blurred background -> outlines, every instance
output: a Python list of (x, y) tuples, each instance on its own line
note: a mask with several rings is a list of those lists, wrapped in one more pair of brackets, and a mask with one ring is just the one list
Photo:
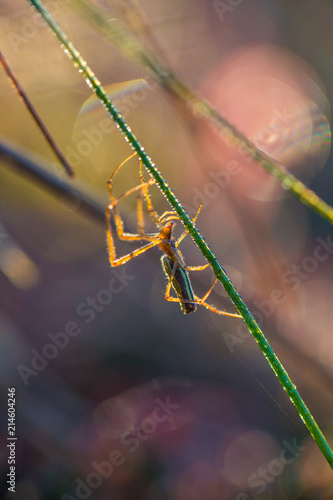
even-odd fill
[[(16, 388), (17, 433), (15, 498), (28, 500), (55, 499), (183, 500), (188, 499), (327, 499), (333, 496), (332, 472), (242, 321), (223, 317), (202, 308), (186, 317), (178, 305), (164, 300), (166, 281), (160, 265), (160, 251), (156, 248), (115, 269), (109, 268), (104, 221), (91, 218), (66, 196), (56, 196), (16, 171), (5, 158), (0, 158), (0, 289), (2, 442), (7, 438), (7, 387)], [(121, 55), (68, 1), (48, 1), (46, 5), (104, 85), (145, 79), (149, 86), (131, 88), (116, 101), (131, 127), (191, 216), (203, 202), (197, 225), (256, 318), (329, 442), (333, 444), (333, 303), (331, 225), (296, 201), (271, 177), (200, 118), (191, 116), (184, 106), (158, 86), (147, 70)], [(148, 50), (209, 101), (258, 147), (276, 158), (327, 202), (333, 204), (330, 107), (333, 97), (332, 44), (333, 4), (328, 1), (255, 0), (251, 1), (170, 0), (114, 1), (98, 1), (110, 18), (117, 18), (136, 34)], [(92, 93), (55, 38), (24, 0), (2, 0), (0, 7), (1, 47), (15, 73), (76, 172), (75, 185), (96, 200), (103, 211), (108, 203), (107, 178), (132, 151), (102, 109), (82, 114), (82, 106)], [(67, 177), (2, 71), (0, 75), (1, 140), (44, 160), (45, 168), (62, 180)], [(119, 173), (115, 187), (117, 195), (138, 184), (138, 162), (134, 157)], [(191, 274), (194, 291), (201, 298), (214, 281), (211, 270)], [(118, 204), (127, 229), (136, 230), (135, 196)], [(180, 245), (187, 265), (201, 265), (204, 260), (189, 237)], [(221, 287), (216, 286), (208, 301), (220, 309), (235, 310)], [(154, 188), (150, 189), (157, 213), (169, 209), (162, 195)], [(4, 445), (0, 452), (2, 478), (8, 473), (8, 451)], [(118, 242), (119, 256), (133, 250), (136, 245)], [(4, 498), (10, 497), (5, 478), (2, 484)], [(148, 231), (157, 230), (146, 218)]]

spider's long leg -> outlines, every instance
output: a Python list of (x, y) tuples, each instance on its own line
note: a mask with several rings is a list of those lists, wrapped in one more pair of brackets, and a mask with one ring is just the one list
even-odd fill
[(138, 233), (144, 237), (146, 236), (144, 230), (144, 224), (143, 205), (143, 200), (144, 188), (142, 188), (138, 195), (137, 200), (137, 223)]
[[(171, 290), (172, 284), (175, 274), (176, 267), (175, 266), (172, 272), (169, 277), (168, 282), (166, 289), (165, 295), (165, 299), (171, 302), (176, 302), (180, 303), (183, 312), (188, 314), (196, 309), (196, 305), (201, 305), (208, 309), (217, 314), (223, 315), (231, 317), (240, 318), (241, 316), (236, 313), (231, 313), (217, 309), (216, 307), (212, 305), (207, 303), (206, 300), (210, 294), (218, 280), (216, 279), (211, 287), (202, 299), (201, 299), (195, 295), (189, 299), (176, 297), (171, 297)], [(186, 307), (185, 304), (189, 304), (189, 307)]]
[(155, 183), (155, 179), (150, 179), (146, 183), (142, 182), (139, 185), (132, 188), (127, 191), (122, 195), (119, 198), (115, 199), (113, 192), (113, 179), (115, 175), (121, 167), (127, 163), (130, 159), (134, 157), (138, 153), (133, 153), (132, 155), (127, 158), (117, 167), (109, 178), (107, 182), (110, 197), (111, 203), (111, 205), (115, 206), (119, 201), (135, 191), (140, 189), (142, 188), (147, 189), (148, 186)]
[(113, 178), (119, 169), (128, 161), (135, 156), (136, 156), (137, 153), (135, 153), (133, 154), (127, 158), (117, 167), (109, 178), (107, 183), (108, 185), (109, 192), (111, 201), (112, 203), (114, 200), (113, 191), (112, 186)]
[[(198, 266), (184, 266), (185, 270), (188, 271), (201, 271), (209, 267), (209, 266), (208, 262), (207, 264)], [(178, 247), (181, 242), (186, 236), (188, 234), (188, 230), (185, 230), (175, 243), (176, 247)], [(192, 221), (194, 225), (201, 209), (203, 204), (200, 204), (200, 205), (195, 215), (192, 220)]]
[[(134, 192), (141, 190), (142, 190), (143, 187), (142, 184), (137, 185), (129, 189), (124, 193), (122, 195), (115, 199), (112, 192), (112, 197), (110, 194), (110, 197), (112, 201), (110, 204), (113, 208), (116, 205), (123, 199)], [(151, 179), (145, 183), (145, 186), (148, 187), (148, 186), (153, 184), (155, 180)], [(110, 191), (110, 187), (109, 185), (109, 189)], [(111, 186), (111, 190), (113, 189)]]
[(208, 268), (209, 266), (208, 262), (207, 264), (198, 266), (184, 266), (185, 270), (188, 271), (201, 271)]
[[(188, 234), (188, 230), (186, 229), (178, 239), (176, 242), (176, 247), (178, 247), (181, 242), (186, 236)], [(201, 203), (195, 215), (192, 220), (192, 223), (195, 224), (196, 220), (203, 205), (202, 203)], [(206, 267), (208, 267), (207, 265)], [(194, 270), (193, 268), (192, 270)]]
[(143, 237), (149, 241), (152, 239), (149, 237), (145, 237), (143, 230), (143, 220), (142, 207), (139, 206), (139, 201), (137, 206), (138, 220), (138, 228), (141, 228), (138, 234), (132, 234), (124, 232), (123, 222), (119, 214), (116, 206), (118, 202), (131, 194), (136, 191), (140, 190), (147, 189), (147, 187), (155, 182), (153, 178), (146, 182), (148, 183), (142, 184), (142, 183), (128, 190), (119, 197), (117, 198), (114, 197), (113, 188), (113, 179), (118, 170), (129, 160), (137, 155), (134, 153), (120, 164), (115, 170), (109, 178), (107, 183), (111, 202), (107, 209), (107, 230), (110, 230), (110, 212), (112, 209), (114, 216), (117, 234), (120, 239), (125, 240), (131, 240), (133, 241), (143, 239)]
[[(139, 176), (144, 193), (146, 201), (147, 207), (151, 216), (158, 227), (162, 227), (159, 221), (160, 219), (153, 207), (149, 193), (147, 187), (148, 187), (147, 182), (144, 181), (142, 171), (142, 163), (140, 160), (140, 165)], [(155, 179), (150, 179), (150, 181), (147, 181), (152, 184), (155, 183)]]
[(116, 254), (116, 250), (111, 230), (110, 218), (111, 210), (115, 211), (113, 206), (109, 205), (106, 210), (107, 232), (107, 241), (109, 253), (109, 259), (111, 266), (118, 266), (124, 264), (133, 258), (143, 253), (153, 247), (158, 243), (154, 237), (150, 237), (147, 235), (134, 234), (124, 233), (122, 220), (118, 216), (118, 222), (115, 217), (116, 222), (117, 232), (119, 238), (123, 240), (138, 241), (146, 240), (151, 242), (146, 245), (142, 247), (137, 249), (130, 253), (124, 256), (117, 258)]
[(169, 301), (177, 301), (182, 302), (178, 299), (175, 299), (172, 297), (170, 295), (172, 283), (172, 281), (174, 277), (176, 269), (176, 266), (174, 265), (171, 273), (169, 277), (168, 275), (168, 282), (165, 293), (165, 299)]
[[(142, 232), (138, 234), (133, 233), (133, 234), (124, 232), (124, 227), (123, 222), (117, 210), (116, 205), (121, 199), (130, 194), (142, 188), (141, 184), (129, 190), (116, 200), (114, 199), (108, 206), (106, 210), (107, 226), (107, 230), (110, 230), (110, 214), (112, 210), (113, 212), (117, 234), (120, 240), (131, 240), (133, 241), (145, 239), (151, 240), (151, 238), (147, 236)], [(142, 227), (142, 221), (139, 220), (142, 215), (142, 209), (140, 215), (140, 208), (138, 207), (139, 212), (138, 213), (138, 227)]]
[(159, 221), (162, 225), (163, 225), (170, 220), (180, 220), (179, 216), (178, 216), (174, 210), (170, 211), (166, 211), (160, 216)]
[(239, 314), (235, 313), (230, 313), (226, 311), (222, 311), (218, 309), (214, 306), (206, 303), (207, 302), (202, 302), (202, 298), (201, 300), (197, 300), (197, 299), (193, 301), (193, 302), (199, 305), (201, 305), (207, 309), (217, 314), (226, 316), (231, 317), (237, 318), (241, 318), (243, 317)]
[[(169, 279), (165, 294), (165, 299), (171, 302), (177, 302), (181, 304), (184, 304), (188, 303), (192, 304), (201, 305), (207, 309), (217, 314), (237, 318), (241, 318), (242, 316), (236, 313), (230, 313), (226, 311), (222, 311), (218, 309), (214, 306), (205, 302), (203, 299), (201, 299), (195, 295), (193, 300), (188, 300), (182, 299), (182, 300), (177, 297), (172, 297), (171, 294), (171, 289), (172, 283)], [(210, 294), (211, 290), (209, 290)]]
[(236, 313), (231, 313), (217, 309), (216, 307), (207, 303), (206, 304), (206, 300), (212, 291), (218, 281), (217, 277), (216, 279), (211, 287), (208, 291), (204, 296), (204, 297), (200, 299), (196, 296), (194, 302), (205, 307), (206, 308), (216, 313), (217, 314), (219, 314), (231, 317), (241, 318), (242, 316)]
[[(116, 199), (113, 193), (113, 178), (116, 173), (128, 160), (136, 155), (136, 153), (134, 153), (117, 167), (108, 180), (108, 188), (111, 202), (106, 209), (107, 235), (107, 241), (109, 253), (109, 258), (111, 266), (118, 266), (124, 264), (133, 258), (143, 253), (158, 244), (156, 237), (144, 233), (143, 211), (142, 204), (142, 193), (147, 189), (149, 185), (153, 184), (156, 180), (152, 179), (148, 181), (132, 188)], [(138, 234), (124, 232), (124, 225), (117, 209), (117, 203), (122, 199), (140, 189), (141, 193), (139, 193), (137, 204), (138, 228)], [(116, 253), (116, 248), (111, 229), (111, 211), (113, 212), (117, 235), (119, 239), (127, 241), (148, 241), (148, 244), (125, 255), (117, 258)]]

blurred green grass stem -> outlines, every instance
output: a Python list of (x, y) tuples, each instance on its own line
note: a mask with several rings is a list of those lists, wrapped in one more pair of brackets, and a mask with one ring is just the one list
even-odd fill
[(135, 61), (148, 70), (161, 85), (172, 94), (179, 98), (184, 104), (186, 109), (190, 110), (194, 116), (203, 117), (217, 129), (229, 146), (233, 146), (259, 164), (268, 171), (280, 182), (282, 187), (300, 201), (333, 225), (333, 208), (293, 175), (287, 171), (284, 165), (275, 161), (258, 148), (244, 135), (233, 126), (206, 100), (196, 93), (181, 80), (166, 65), (162, 63), (142, 45), (135, 35), (127, 30), (118, 19), (110, 19), (109, 14), (103, 11), (100, 7), (88, 0), (72, 0), (71, 4), (84, 14), (89, 22), (95, 24), (100, 30), (102, 34), (126, 56)]
[(66, 52), (96, 95), (100, 99), (129, 144), (136, 153), (151, 176), (155, 179), (156, 183), (179, 217), (211, 267), (215, 275), (223, 285), (234, 305), (246, 324), (250, 332), (254, 337), (264, 355), (295, 406), (305, 424), (332, 468), (333, 468), (333, 453), (309, 410), (277, 357), (263, 334), (259, 326), (229, 279), (226, 273), (193, 223), (185, 210), (158, 170), (155, 165), (126, 122), (107, 94), (94, 74), (80, 54), (39, 0), (27, 0), (36, 8), (63, 46)]
[(105, 208), (96, 201), (87, 193), (85, 193), (84, 188), (79, 187), (72, 182), (65, 181), (49, 171), (47, 166), (43, 161), (36, 157), (32, 157), (29, 153), (19, 148), (16, 144), (12, 144), (0, 136), (0, 161), (5, 162), (13, 169), (49, 191), (59, 199), (59, 194), (62, 199), (72, 203), (76, 206), (79, 212), (82, 211), (91, 218), (105, 224)]

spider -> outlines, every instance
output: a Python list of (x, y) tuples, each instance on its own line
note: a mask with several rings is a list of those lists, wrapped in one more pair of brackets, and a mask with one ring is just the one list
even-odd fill
[[(148, 190), (149, 186), (155, 184), (155, 179), (144, 180), (142, 172), (142, 162), (140, 162), (140, 168), (139, 172), (140, 184), (128, 190), (116, 199), (113, 193), (113, 180), (115, 175), (124, 164), (137, 154), (134, 153), (120, 164), (111, 175), (107, 182), (111, 203), (106, 207), (107, 239), (110, 265), (114, 267), (125, 264), (131, 259), (140, 255), (153, 247), (158, 246), (163, 252), (161, 259), (162, 268), (168, 280), (165, 295), (166, 300), (172, 302), (178, 302), (184, 314), (189, 314), (197, 310), (197, 305), (201, 305), (215, 313), (232, 317), (241, 318), (239, 314), (222, 311), (205, 302), (218, 280), (216, 279), (206, 294), (201, 299), (194, 294), (188, 272), (193, 271), (200, 271), (207, 268), (209, 264), (198, 266), (186, 266), (181, 251), (177, 248), (188, 233), (186, 229), (176, 241), (173, 236), (174, 220), (180, 220), (175, 211), (165, 211), (160, 217), (154, 210)], [(117, 203), (135, 191), (139, 191), (137, 199), (137, 234), (124, 232), (124, 224), (118, 212)], [(115, 244), (111, 229), (111, 212), (113, 212), (117, 235), (120, 240), (131, 241), (147, 241), (147, 244), (121, 257), (117, 257)], [(146, 233), (144, 227), (143, 200), (144, 198), (149, 212), (159, 231), (152, 234)], [(202, 203), (191, 222), (195, 223), (201, 208)], [(177, 297), (171, 297), (171, 288), (173, 289)]]

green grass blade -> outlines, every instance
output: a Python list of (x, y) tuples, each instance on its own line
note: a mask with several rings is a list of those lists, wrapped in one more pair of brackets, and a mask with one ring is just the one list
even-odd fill
[(78, 68), (89, 85), (103, 102), (110, 115), (126, 138), (132, 148), (137, 154), (148, 171), (155, 180), (160, 189), (182, 221), (204, 256), (209, 263), (215, 275), (224, 287), (239, 313), (240, 313), (250, 332), (254, 337), (265, 357), (295, 406), (306, 426), (330, 465), (333, 469), (333, 453), (312, 415), (288, 375), (286, 371), (272, 349), (254, 318), (231, 282), (223, 269), (185, 210), (158, 170), (145, 150), (133, 133), (120, 113), (111, 101), (92, 71), (62, 30), (39, 0), (27, 0), (37, 9), (65, 49), (66, 53), (73, 60), (73, 64)]

